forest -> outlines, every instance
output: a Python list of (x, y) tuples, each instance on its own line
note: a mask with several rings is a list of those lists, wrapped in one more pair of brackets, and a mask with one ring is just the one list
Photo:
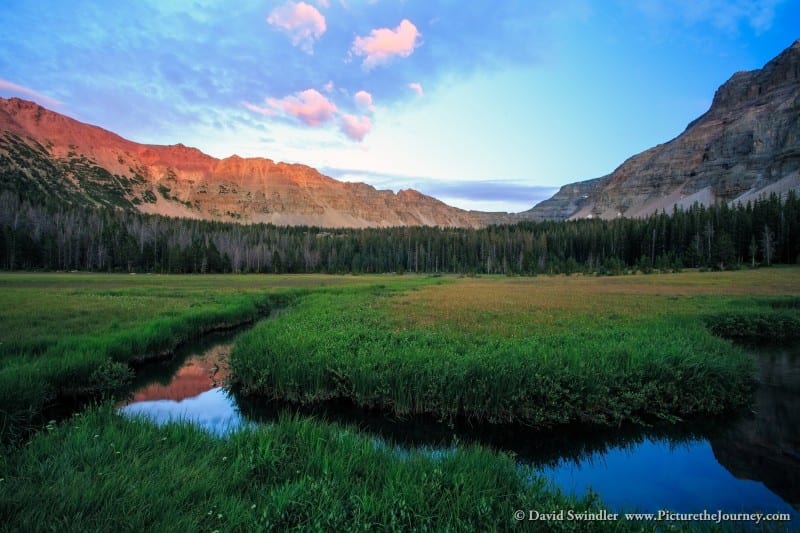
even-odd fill
[(475, 229), (428, 227), (405, 227), (358, 229), (329, 229), (314, 227), (283, 227), (261, 224), (248, 225), (153, 216), (122, 209), (99, 208), (54, 201), (32, 204), (13, 191), (0, 192), (0, 270), (93, 271), (152, 273), (441, 273), (527, 275), (586, 272), (611, 275), (629, 272), (675, 271), (685, 268), (728, 269), (752, 266), (800, 262), (800, 198), (793, 190), (782, 196), (774, 194), (746, 204), (703, 206), (697, 204), (685, 210), (676, 209), (639, 219), (623, 218), (612, 220), (587, 219), (563, 222), (528, 222)]

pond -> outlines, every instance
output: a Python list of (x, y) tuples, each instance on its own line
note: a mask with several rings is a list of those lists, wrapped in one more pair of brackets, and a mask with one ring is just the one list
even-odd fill
[[(758, 366), (758, 385), (751, 410), (746, 415), (691, 422), (664, 428), (623, 427), (612, 431), (589, 431), (575, 426), (539, 433), (525, 428), (498, 428), (457, 423), (449, 426), (432, 420), (397, 421), (376, 413), (366, 413), (350, 405), (330, 405), (302, 411), (324, 419), (354, 425), (401, 449), (424, 446), (428, 449), (448, 449), (463, 442), (475, 442), (515, 453), (518, 462), (530, 464), (564, 491), (583, 495), (591, 488), (611, 511), (637, 510), (650, 513), (665, 509), (680, 512), (703, 511), (789, 513), (794, 524), (800, 522), (800, 354), (783, 350), (754, 353)], [(141, 371), (129, 399), (119, 409), (126, 414), (143, 414), (160, 423), (177, 419), (195, 422), (213, 433), (222, 434), (246, 424), (269, 423), (290, 406), (239, 397), (224, 387), (229, 356), (235, 335), (226, 333), (184, 348), (170, 363), (151, 365)]]

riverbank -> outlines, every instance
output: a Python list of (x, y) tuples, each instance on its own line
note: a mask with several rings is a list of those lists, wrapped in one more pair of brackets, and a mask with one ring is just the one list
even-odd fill
[[(204, 276), (0, 275), (0, 364), (5, 430), (15, 429), (5, 401), (22, 406), (27, 398), (50, 400), (54, 385), (75, 388), (105, 364), (127, 371), (141, 353), (157, 354), (164, 349), (135, 340), (151, 331), (181, 332), (151, 324), (185, 324), (188, 338), (233, 316), (248, 320), (265, 310), (264, 303), (292, 300), (286, 311), (244, 333), (234, 346), (234, 371), (253, 394), (276, 382), (287, 391), (281, 398), (312, 404), (330, 393), (402, 417), (416, 414), (418, 405), (442, 420), (457, 416), (494, 423), (514, 420), (536, 426), (558, 426), (565, 420), (612, 427), (619, 421), (675, 420), (683, 415), (681, 401), (696, 415), (731, 408), (746, 399), (750, 369), (735, 344), (711, 335), (704, 318), (737, 311), (796, 313), (793, 303), (800, 294), (797, 267), (728, 273), (687, 273), (658, 276), (497, 278), (425, 278), (410, 276)], [(416, 452), (398, 455), (351, 426), (283, 416), (267, 430), (246, 428), (219, 439), (187, 424), (156, 425), (140, 420), (125, 420), (107, 405), (24, 434), (26, 443), (6, 439), (0, 464), (0, 514), (10, 518), (0, 530), (103, 530), (138, 529), (203, 529), (216, 530), (346, 528), (512, 529), (515, 510), (570, 509), (599, 513), (604, 507), (593, 498), (564, 496), (506, 455), (471, 446), (448, 453)], [(641, 529), (643, 524), (536, 522), (540, 529)], [(68, 347), (102, 349), (103, 358)], [(15, 372), (28, 366), (28, 381), (18, 381)], [(443, 505), (428, 495), (444, 493)]]
[[(51, 426), (4, 459), (0, 484), (0, 514), (6, 518), (0, 529), (23, 531), (55, 530), (70, 531), (152, 531), (357, 530), (512, 530), (515, 509), (572, 509), (578, 512), (602, 512), (594, 499), (563, 496), (532, 471), (518, 467), (511, 457), (474, 446), (435, 456), (421, 452), (403, 456), (350, 428), (287, 416), (264, 429), (243, 429), (224, 438), (215, 437), (192, 425), (175, 423), (158, 426), (146, 421), (125, 419), (108, 407), (80, 413), (65, 423)], [(569, 523), (569, 531), (595, 531), (594, 523)], [(558, 522), (548, 528), (560, 530)]]
[(764, 316), (756, 311), (776, 307), (782, 315), (795, 316), (798, 310), (786, 306), (786, 286), (799, 291), (797, 268), (727, 273), (686, 273), (656, 276), (447, 279), (412, 291), (398, 290), (391, 285), (309, 294), (276, 320), (261, 323), (240, 337), (231, 356), (232, 372), (243, 393), (305, 405), (345, 399), (363, 408), (385, 411), (397, 417), (428, 415), (451, 421), (455, 419), (503, 424), (516, 423), (540, 428), (575, 423), (614, 427), (626, 422), (641, 423), (723, 413), (744, 406), (750, 399), (753, 365), (742, 349), (708, 331), (708, 319), (736, 311), (741, 316)]
[(131, 379), (134, 368), (154, 359), (167, 358), (181, 345), (212, 331), (249, 323), (268, 314), (272, 309), (286, 306), (293, 298), (309, 290), (336, 284), (359, 285), (369, 281), (353, 277), (301, 276), (188, 276), (73, 274), (0, 273), (0, 443), (17, 441), (32, 429), (45, 423), (44, 413), (50, 409), (112, 394)]

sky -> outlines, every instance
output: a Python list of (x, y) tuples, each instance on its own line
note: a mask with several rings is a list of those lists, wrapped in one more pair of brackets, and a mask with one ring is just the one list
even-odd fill
[(758, 69), (800, 37), (800, 2), (793, 0), (442, 0), (171, 1), (167, 0), (96, 1), (0, 0), (0, 97), (21, 97), (144, 144), (188, 144), (220, 159), (234, 154), (309, 165), (336, 179), (365, 182), (380, 189), (414, 188), (460, 208), (520, 212), (551, 196), (561, 185), (606, 175), (634, 154), (675, 137), (710, 106), (715, 90), (736, 71)]

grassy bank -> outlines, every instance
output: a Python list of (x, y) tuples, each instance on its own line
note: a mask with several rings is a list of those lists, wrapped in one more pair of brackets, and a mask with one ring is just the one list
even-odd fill
[(145, 359), (165, 355), (182, 343), (213, 329), (230, 327), (265, 315), (272, 307), (285, 305), (293, 296), (323, 285), (366, 283), (357, 278), (314, 276), (142, 276), (70, 274), (0, 274), (0, 442), (12, 440), (40, 421), (41, 413), (50, 406), (114, 390), (131, 377), (130, 366)]
[(741, 349), (710, 333), (702, 317), (761, 306), (774, 296), (800, 293), (797, 268), (727, 273), (688, 273), (659, 276), (457, 279), (401, 294), (389, 287), (309, 294), (276, 320), (260, 324), (240, 337), (231, 358), (232, 369), (246, 393), (308, 404), (343, 397), (365, 407), (391, 411), (400, 417), (424, 413), (444, 418), (463, 417), (484, 421), (549, 426), (576, 421), (600, 425), (718, 413), (744, 404), (748, 399), (753, 365)]
[[(53, 425), (0, 461), (0, 516), (4, 516), (0, 531), (124, 531), (395, 530), (441, 530), (476, 531), (513, 529), (515, 510), (597, 509), (597, 503), (561, 496), (530, 470), (518, 467), (510, 457), (478, 448), (465, 448), (434, 456), (424, 453), (399, 454), (352, 430), (307, 419), (285, 418), (267, 428), (245, 430), (220, 440), (192, 426), (175, 424), (158, 427), (144, 421), (124, 419), (108, 408), (87, 411), (62, 424)], [(597, 524), (570, 522), (536, 523), (546, 529), (597, 530)]]

